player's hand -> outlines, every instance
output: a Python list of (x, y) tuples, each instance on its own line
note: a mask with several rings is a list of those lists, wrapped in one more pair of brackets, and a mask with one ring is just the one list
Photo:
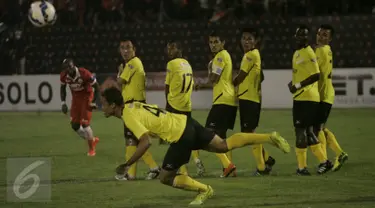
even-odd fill
[(67, 114), (68, 110), (68, 108), (66, 104), (64, 102), (62, 105), (62, 109), (61, 109), (64, 114)]
[(297, 90), (297, 88), (291, 83), (293, 82), (289, 82), (288, 85), (289, 90), (291, 93), (295, 93)]
[(97, 109), (97, 107), (96, 103), (92, 102), (90, 104), (90, 109), (92, 110)]
[(129, 166), (125, 163), (120, 165), (116, 168), (116, 173), (119, 175), (125, 175), (127, 172), (129, 168)]

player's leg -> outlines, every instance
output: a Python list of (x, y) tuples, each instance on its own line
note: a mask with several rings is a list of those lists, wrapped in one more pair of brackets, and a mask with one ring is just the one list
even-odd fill
[(81, 118), (80, 120), (81, 113), (81, 109), (79, 105), (80, 103), (78, 98), (73, 96), (70, 110), (71, 126), (71, 127), (81, 138), (86, 139), (86, 133), (82, 127), (81, 124)]
[[(204, 172), (205, 174), (205, 169), (203, 163), (199, 158), (199, 154), (198, 150), (193, 150), (192, 153), (192, 157), (194, 161), (197, 168), (197, 172), (198, 176), (203, 176)], [(180, 111), (174, 108), (167, 102), (166, 105), (166, 111), (177, 114), (183, 114), (190, 118), (191, 116), (191, 112), (186, 112)], [(185, 172), (185, 169), (187, 174), (187, 168), (185, 168), (187, 166), (184, 166), (180, 172)]]
[(316, 123), (313, 128), (314, 128), (314, 132), (316, 136), (317, 136), (320, 143), (325, 157), (328, 158), (326, 148), (326, 143), (327, 143), (325, 135), (323, 131), (323, 127), (326, 121), (328, 116), (326, 112), (325, 106), (324, 106), (323, 102), (320, 102), (317, 111), (317, 118)]
[(304, 102), (302, 101), (293, 101), (293, 122), (296, 140), (296, 148), (297, 168), (298, 166), (296, 173), (303, 176), (311, 175), (307, 168), (307, 145), (308, 147), (307, 138), (307, 131), (308, 125), (304, 122), (307, 122), (305, 120), (306, 114), (305, 116)]
[(96, 154), (96, 146), (99, 141), (99, 138), (94, 136), (94, 134), (90, 124), (92, 117), (92, 110), (89, 105), (93, 97), (93, 94), (92, 94), (88, 97), (84, 97), (82, 101), (83, 102), (81, 106), (81, 123), (82, 127), (86, 133), (86, 139), (88, 143), (89, 148), (89, 152), (86, 154), (89, 156), (95, 156)]
[[(227, 129), (226, 128), (223, 124), (226, 118), (226, 113), (222, 112), (223, 108), (221, 107), (224, 105), (213, 105), (210, 111), (206, 121), (206, 128), (210, 129), (215, 133), (224, 137), (222, 138), (226, 138), (226, 133)], [(223, 173), (220, 177), (228, 177), (236, 168), (234, 164), (230, 161), (226, 154), (220, 153), (221, 154), (216, 154), (216, 155), (220, 160), (224, 169)]]
[[(239, 100), (240, 117), (241, 127), (241, 132), (246, 133), (254, 133), (257, 126), (258, 126), (261, 108), (260, 107), (260, 103), (257, 103), (246, 100)], [(274, 162), (267, 166), (266, 168), (266, 160), (264, 156), (265, 155), (267, 155), (267, 159), (269, 157), (262, 144), (257, 144), (259, 145), (252, 145), (252, 152), (257, 164), (255, 175), (267, 175), (271, 171), (272, 167), (274, 164)]]
[[(334, 166), (332, 169), (334, 171), (338, 171), (342, 166), (348, 159), (348, 154), (345, 152), (343, 150), (339, 144), (335, 136), (329, 129), (322, 125), (322, 129), (321, 133), (325, 136), (327, 144), (330, 149), (334, 151), (336, 156)], [(324, 119), (322, 123), (325, 124), (329, 117), (332, 106), (332, 105), (328, 103), (322, 102), (321, 104), (324, 117)]]
[(160, 180), (163, 184), (188, 191), (193, 191), (199, 193), (195, 200), (191, 202), (191, 205), (198, 205), (203, 204), (205, 200), (213, 195), (213, 189), (209, 186), (205, 184), (199, 182), (195, 180), (187, 175), (181, 174), (177, 174), (177, 172), (180, 168), (182, 166), (189, 162), (190, 158), (191, 150), (191, 145), (188, 139), (193, 139), (194, 135), (190, 136), (188, 132), (185, 136), (184, 134), (181, 139), (177, 143), (171, 144), (165, 156), (162, 167), (162, 170), (160, 174)]
[(310, 148), (313, 154), (318, 160), (320, 164), (319, 165), (317, 173), (319, 174), (323, 174), (327, 172), (332, 169), (333, 165), (332, 164), (328, 159), (319, 141), (317, 136), (319, 133), (319, 128), (315, 128), (315, 131), (314, 129), (314, 125), (316, 126), (319, 122), (318, 111), (319, 107), (319, 103), (317, 102), (305, 102), (306, 114), (305, 122), (306, 122), (308, 126), (307, 133), (307, 139), (308, 145)]

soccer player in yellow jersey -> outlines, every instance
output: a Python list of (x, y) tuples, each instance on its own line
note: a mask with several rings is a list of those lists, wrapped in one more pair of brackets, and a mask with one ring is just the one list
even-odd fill
[[(188, 61), (182, 57), (182, 46), (180, 42), (176, 41), (170, 41), (167, 45), (167, 55), (170, 60), (167, 64), (167, 70), (165, 83), (166, 85), (165, 89), (166, 99), (166, 110), (170, 112), (179, 114), (183, 114), (190, 117), (191, 115), (192, 107), (191, 98), (193, 86), (194, 85), (192, 68)], [(193, 158), (197, 168), (197, 173), (200, 177), (204, 174), (205, 170), (204, 166), (202, 162), (199, 158), (198, 150), (192, 152)]]
[[(239, 88), (237, 96), (239, 100), (239, 104), (241, 127), (241, 132), (253, 133), (258, 125), (261, 111), (261, 83), (263, 80), (263, 73), (261, 69), (261, 59), (260, 54), (256, 46), (259, 40), (259, 35), (256, 29), (252, 28), (243, 28), (241, 38), (241, 43), (244, 53), (241, 63), (240, 71), (233, 81), (234, 86)], [(272, 169), (272, 167), (275, 163), (275, 159), (268, 155), (268, 152), (263, 148), (262, 144), (252, 146), (253, 154), (257, 163), (257, 169), (254, 175), (268, 175)]]
[(307, 148), (309, 145), (313, 153), (320, 162), (317, 173), (319, 174), (323, 174), (332, 169), (332, 163), (327, 158), (313, 130), (313, 126), (315, 125), (317, 118), (317, 111), (319, 106), (320, 98), (318, 87), (318, 82), (320, 75), (319, 68), (315, 53), (308, 43), (309, 27), (302, 25), (296, 29), (295, 38), (297, 45), (297, 49), (294, 53), (292, 62), (293, 68), (293, 76), (292, 80), (288, 85), (290, 92), (293, 93), (293, 121), (295, 129), (296, 141), (296, 153), (298, 165), (297, 175), (311, 175), (307, 168)]
[(151, 145), (151, 138), (158, 137), (171, 144), (165, 155), (160, 176), (160, 180), (163, 184), (188, 191), (193, 191), (198, 193), (197, 197), (189, 205), (199, 205), (203, 204), (205, 200), (213, 196), (213, 190), (211, 186), (201, 183), (186, 175), (177, 174), (178, 169), (189, 161), (192, 150), (202, 149), (207, 151), (219, 153), (224, 153), (236, 148), (239, 148), (248, 145), (268, 143), (279, 148), (286, 153), (290, 152), (290, 147), (286, 140), (281, 137), (278, 133), (274, 132), (270, 134), (236, 133), (225, 140), (212, 131), (204, 127), (191, 117), (181, 114), (176, 114), (168, 112), (158, 108), (154, 105), (150, 105), (139, 102), (124, 104), (120, 91), (116, 87), (105, 89), (102, 95), (102, 109), (106, 117), (113, 116), (121, 118), (125, 124), (134, 134), (138, 141), (137, 149), (131, 158), (123, 164), (119, 165), (116, 169), (117, 174), (124, 174), (129, 168), (133, 164), (138, 161)]
[(315, 51), (317, 58), (320, 71), (319, 88), (320, 98), (320, 102), (318, 114), (318, 119), (317, 124), (315, 128), (319, 133), (318, 138), (322, 145), (325, 154), (327, 155), (326, 148), (326, 144), (334, 151), (336, 155), (336, 159), (332, 170), (335, 171), (339, 170), (348, 158), (348, 154), (344, 152), (338, 143), (335, 136), (325, 125), (330, 114), (331, 108), (334, 102), (335, 92), (332, 83), (332, 73), (333, 65), (332, 52), (329, 44), (334, 34), (334, 28), (330, 25), (321, 25), (317, 33), (316, 37), (317, 47)]
[[(213, 87), (213, 104), (206, 121), (206, 127), (212, 129), (216, 134), (225, 139), (227, 136), (226, 134), (228, 129), (233, 129), (234, 127), (237, 112), (235, 88), (233, 84), (232, 75), (232, 62), (230, 54), (224, 49), (225, 42), (218, 32), (213, 31), (209, 36), (209, 44), (211, 51), (214, 55), (214, 57), (209, 65), (209, 83), (201, 85), (197, 85), (196, 88), (204, 88)], [(231, 161), (231, 152), (224, 154), (217, 154), (223, 165), (223, 173), (220, 177), (228, 177), (232, 172), (235, 177), (236, 175), (236, 166)]]
[[(143, 65), (140, 59), (136, 55), (136, 50), (131, 39), (125, 37), (120, 43), (119, 50), (122, 57), (125, 63), (119, 66), (118, 78), (118, 82), (122, 89), (122, 93), (123, 97), (125, 103), (130, 103), (135, 101), (144, 102), (146, 101), (145, 92), (145, 82), (146, 80)], [(129, 158), (135, 151), (138, 143), (132, 132), (124, 124), (124, 135), (126, 143), (126, 148), (125, 159), (128, 160)], [(145, 180), (155, 179), (160, 173), (160, 168), (154, 160), (150, 152), (146, 152), (146, 153), (143, 157), (144, 162), (149, 166), (150, 170)], [(122, 176), (116, 176), (116, 179), (121, 180), (130, 180), (135, 179), (136, 175), (136, 164), (134, 164), (129, 170), (126, 177)]]

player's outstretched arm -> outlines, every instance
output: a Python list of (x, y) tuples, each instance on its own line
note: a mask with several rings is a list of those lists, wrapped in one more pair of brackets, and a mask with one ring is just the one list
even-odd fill
[(151, 145), (151, 138), (152, 138), (149, 133), (145, 133), (140, 137), (139, 142), (137, 148), (135, 152), (127, 162), (117, 167), (116, 172), (118, 174), (125, 174), (128, 168), (133, 164), (139, 160), (145, 153)]
[(62, 107), (62, 111), (65, 115), (67, 113), (68, 109), (67, 105), (66, 104), (66, 84), (61, 84), (60, 91), (60, 95)]

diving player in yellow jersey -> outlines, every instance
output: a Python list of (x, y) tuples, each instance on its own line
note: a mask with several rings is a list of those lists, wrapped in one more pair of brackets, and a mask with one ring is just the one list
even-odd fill
[(176, 114), (168, 112), (158, 108), (154, 105), (150, 105), (139, 102), (124, 104), (121, 93), (117, 88), (113, 87), (104, 90), (102, 94), (102, 109), (106, 117), (114, 116), (122, 119), (125, 124), (134, 134), (138, 141), (137, 149), (130, 159), (125, 163), (118, 166), (116, 170), (116, 174), (125, 174), (131, 165), (138, 161), (151, 145), (151, 138), (160, 138), (170, 143), (170, 145), (165, 155), (160, 176), (161, 183), (172, 187), (189, 191), (193, 191), (198, 193), (197, 197), (189, 205), (199, 205), (204, 204), (205, 200), (213, 196), (214, 192), (211, 186), (201, 183), (186, 175), (181, 174), (177, 174), (178, 169), (189, 161), (192, 150), (197, 150), (201, 149), (212, 152), (223, 153), (248, 145), (268, 143), (280, 149), (286, 153), (290, 152), (290, 147), (286, 140), (281, 137), (278, 133), (274, 132), (269, 134), (237, 133), (224, 140), (212, 131), (204, 127), (191, 117), (181, 114)]
[[(136, 55), (136, 49), (133, 41), (127, 37), (120, 42), (119, 51), (125, 63), (119, 66), (118, 78), (118, 82), (122, 89), (122, 93), (123, 97), (125, 103), (130, 103), (134, 101), (145, 102), (146, 99), (145, 94), (145, 82), (146, 80), (143, 65), (140, 59)], [(124, 124), (124, 135), (126, 144), (126, 148), (125, 159), (128, 160), (131, 155), (135, 152), (138, 141), (134, 136), (134, 134)], [(160, 168), (154, 160), (150, 152), (146, 152), (143, 157), (144, 162), (149, 166), (150, 170), (147, 175), (146, 180), (154, 179), (158, 176), (160, 172)], [(116, 176), (116, 179), (121, 180), (131, 180), (135, 179), (136, 175), (136, 163), (130, 168), (126, 177), (120, 176)]]
[(319, 135), (318, 138), (322, 145), (325, 155), (327, 155), (326, 148), (326, 144), (335, 152), (336, 156), (334, 166), (332, 170), (335, 171), (339, 170), (342, 166), (348, 159), (348, 154), (344, 152), (338, 143), (335, 136), (325, 125), (330, 114), (331, 109), (334, 102), (335, 92), (332, 84), (332, 80), (333, 58), (331, 49), (329, 44), (334, 34), (334, 28), (330, 25), (321, 25), (317, 33), (316, 38), (317, 46), (315, 51), (317, 58), (320, 71), (319, 87), (320, 99), (320, 103), (319, 107), (317, 124), (315, 127), (316, 131), (319, 131)]
[(332, 169), (332, 164), (324, 153), (323, 149), (317, 138), (316, 132), (314, 133), (313, 128), (317, 120), (317, 112), (320, 101), (320, 97), (318, 87), (318, 82), (320, 75), (319, 68), (315, 53), (308, 43), (309, 27), (302, 25), (296, 29), (295, 38), (298, 47), (294, 53), (292, 62), (293, 68), (293, 76), (292, 80), (288, 85), (290, 91), (293, 95), (293, 120), (296, 138), (296, 153), (298, 165), (297, 175), (311, 175), (307, 168), (307, 147), (309, 146), (315, 156), (319, 161), (318, 174), (323, 174)]
[[(237, 96), (239, 100), (239, 104), (241, 127), (241, 132), (248, 133), (253, 133), (258, 125), (261, 111), (261, 83), (264, 79), (261, 67), (261, 59), (259, 51), (256, 47), (260, 38), (256, 29), (252, 28), (243, 28), (241, 38), (241, 43), (244, 53), (241, 63), (240, 71), (233, 81), (233, 85), (238, 88)], [(262, 144), (252, 146), (252, 151), (257, 163), (257, 167), (255, 175), (268, 175), (272, 169), (272, 167), (275, 163), (275, 159), (268, 155), (268, 152), (263, 148)]]
[[(188, 61), (182, 57), (182, 46), (180, 42), (176, 41), (170, 41), (167, 45), (167, 53), (169, 60), (167, 64), (167, 68), (165, 84), (166, 84), (165, 90), (166, 98), (166, 110), (172, 113), (183, 114), (191, 118), (192, 105), (191, 98), (193, 86), (194, 85), (192, 68)], [(202, 162), (199, 158), (199, 154), (197, 150), (193, 150), (192, 153), (193, 159), (196, 165), (197, 169), (197, 173), (200, 177), (204, 174), (205, 170), (204, 166)]]
[[(233, 129), (234, 127), (237, 112), (235, 88), (233, 84), (232, 75), (232, 62), (230, 54), (224, 49), (225, 42), (218, 32), (213, 31), (209, 36), (209, 44), (211, 51), (214, 55), (214, 57), (209, 65), (209, 83), (200, 85), (195, 85), (196, 89), (201, 89), (213, 87), (213, 104), (206, 121), (206, 127), (212, 129), (216, 134), (225, 139), (227, 136), (226, 134), (228, 129)], [(236, 166), (231, 161), (231, 152), (224, 154), (216, 154), (222, 162), (223, 168), (223, 173), (220, 177), (228, 177), (232, 172), (234, 177), (236, 174)]]

